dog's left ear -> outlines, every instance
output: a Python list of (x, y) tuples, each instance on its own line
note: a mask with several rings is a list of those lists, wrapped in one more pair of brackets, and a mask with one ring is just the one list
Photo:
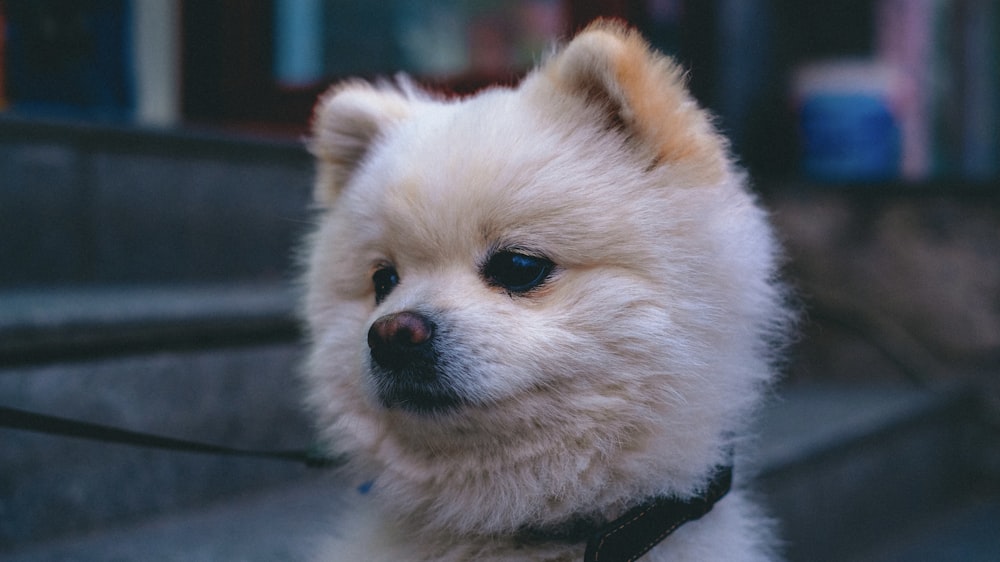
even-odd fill
[(682, 68), (670, 59), (653, 51), (638, 33), (612, 21), (598, 21), (585, 29), (541, 67), (532, 84), (542, 88), (553, 89), (549, 94), (574, 96), (585, 100), (590, 108), (599, 110), (612, 128), (623, 129), (651, 157), (653, 166), (690, 160), (722, 174), (725, 166), (727, 151), (726, 141), (716, 133), (706, 112), (701, 109), (687, 91)]
[(317, 159), (318, 175), (314, 198), (319, 205), (328, 205), (333, 202), (378, 141), (387, 134), (392, 125), (408, 118), (415, 103), (404, 91), (391, 85), (376, 86), (362, 81), (350, 81), (333, 87), (322, 96), (316, 107), (312, 125), (312, 137), (309, 143), (310, 150)]

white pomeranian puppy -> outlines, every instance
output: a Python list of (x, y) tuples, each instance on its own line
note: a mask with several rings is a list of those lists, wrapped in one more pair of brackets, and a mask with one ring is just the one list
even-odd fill
[(710, 119), (685, 90), (682, 70), (623, 26), (602, 21), (585, 30), (513, 88), (493, 88), (463, 99), (442, 99), (402, 81), (393, 85), (348, 81), (323, 96), (316, 110), (311, 148), (318, 161), (319, 226), (309, 242), (306, 303), (311, 350), (307, 371), (308, 401), (325, 441), (372, 487), (343, 518), (347, 524), (319, 558), (329, 560), (572, 560), (728, 561), (773, 559), (771, 528), (739, 488), (730, 486), (734, 447), (745, 435), (751, 414), (773, 376), (773, 359), (789, 316), (776, 275), (777, 245), (765, 218)]

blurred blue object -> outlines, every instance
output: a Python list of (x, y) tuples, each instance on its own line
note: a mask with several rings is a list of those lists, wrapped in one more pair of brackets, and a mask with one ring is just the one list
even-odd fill
[(897, 111), (904, 99), (905, 83), (895, 68), (872, 61), (844, 59), (818, 62), (800, 68), (793, 85), (798, 111), (802, 172), (812, 180), (828, 182), (871, 182), (897, 179), (901, 175), (903, 151), (902, 120)]
[(895, 119), (884, 99), (872, 95), (857, 93), (830, 93), (814, 96), (805, 100), (800, 110), (800, 123), (803, 147), (803, 170), (810, 178), (823, 181), (872, 181), (893, 179), (899, 175), (901, 151), (900, 131)]
[(283, 86), (308, 86), (318, 83), (324, 78), (323, 65), (323, 7), (322, 0), (275, 0), (274, 5), (275, 31), (275, 77)]

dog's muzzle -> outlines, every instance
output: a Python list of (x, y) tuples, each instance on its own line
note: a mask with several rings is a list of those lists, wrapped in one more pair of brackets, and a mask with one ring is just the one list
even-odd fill
[(439, 351), (442, 338), (438, 325), (428, 315), (414, 311), (403, 311), (379, 317), (370, 327), (367, 337), (376, 389), (379, 398), (386, 407), (402, 409), (420, 413), (442, 412), (456, 407), (464, 401), (448, 376)]

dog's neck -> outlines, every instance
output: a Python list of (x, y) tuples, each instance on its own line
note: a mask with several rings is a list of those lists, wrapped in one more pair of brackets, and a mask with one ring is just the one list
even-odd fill
[(704, 490), (699, 494), (690, 498), (654, 497), (632, 508), (616, 519), (609, 521), (588, 516), (576, 518), (549, 527), (526, 528), (519, 533), (518, 539), (527, 543), (554, 541), (572, 543), (587, 542), (585, 562), (628, 560), (636, 560), (670, 535), (683, 524), (700, 518), (711, 510), (713, 506), (729, 492), (732, 482), (732, 466), (718, 468)]

